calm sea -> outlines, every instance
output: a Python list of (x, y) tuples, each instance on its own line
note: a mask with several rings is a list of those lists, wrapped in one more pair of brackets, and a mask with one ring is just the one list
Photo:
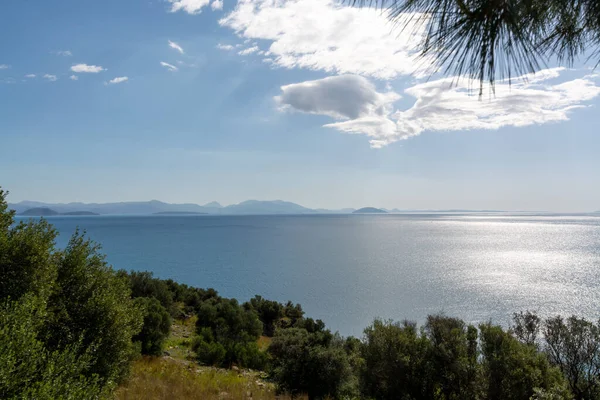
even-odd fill
[(59, 245), (63, 246), (77, 226), (86, 230), (91, 238), (101, 243), (110, 263), (117, 269), (151, 270), (157, 277), (168, 278), (199, 287), (214, 287), (223, 295), (245, 301), (257, 293), (272, 300), (300, 302), (308, 315), (325, 321), (330, 328), (346, 335), (358, 335), (376, 317), (398, 320), (407, 319), (422, 321), (428, 314), (441, 312), (473, 322), (490, 320), (507, 325), (513, 312), (529, 309), (544, 315), (576, 313), (594, 319), (600, 318), (600, 216), (450, 215), (414, 215), (263, 216), (147, 216), (48, 217), (61, 233)]

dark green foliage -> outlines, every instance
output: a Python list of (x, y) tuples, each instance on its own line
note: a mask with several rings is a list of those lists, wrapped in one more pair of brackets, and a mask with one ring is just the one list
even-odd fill
[(304, 313), (300, 304), (294, 304), (289, 300), (284, 307), (283, 313), (285, 317), (289, 322), (290, 326), (294, 326), (298, 320), (303, 319)]
[(298, 328), (306, 329), (310, 333), (325, 332), (329, 333), (325, 328), (325, 323), (321, 320), (315, 320), (311, 318), (303, 318), (297, 320), (293, 326), (293, 327)]
[(220, 298), (203, 302), (197, 310), (197, 329), (210, 328), (214, 336), (217, 341), (245, 341), (258, 339), (262, 331), (262, 325), (254, 311), (245, 309), (238, 304), (237, 300)]
[(96, 245), (75, 232), (64, 252), (54, 248), (55, 231), (45, 220), (36, 220), (12, 225), (12, 213), (7, 212), (5, 192), (0, 191), (0, 398), (81, 399), (106, 397), (117, 382), (126, 375), (134, 348), (131, 339), (141, 326), (141, 314), (131, 301), (127, 285), (106, 264)]
[(129, 286), (131, 290), (131, 297), (136, 298), (140, 297), (153, 298), (157, 299), (163, 307), (175, 317), (177, 316), (177, 312), (173, 304), (173, 294), (170, 287), (166, 281), (156, 278), (154, 278), (152, 272), (141, 272), (131, 271), (128, 273), (124, 271), (119, 271), (118, 274), (129, 279)]
[(425, 336), (430, 342), (428, 356), (430, 379), (433, 392), (439, 394), (438, 398), (447, 400), (456, 399), (476, 399), (478, 391), (477, 382), (479, 366), (477, 362), (478, 352), (477, 345), (478, 333), (475, 327), (466, 325), (462, 320), (441, 316), (429, 316), (424, 328)]
[(591, 399), (600, 399), (600, 328), (591, 322), (575, 317), (571, 317), (565, 320), (559, 316), (545, 321), (544, 332), (546, 343), (545, 349), (552, 363), (560, 368), (567, 380), (571, 391), (576, 400)]
[(192, 350), (196, 353), (198, 360), (202, 363), (206, 365), (221, 365), (224, 363), (227, 351), (225, 349), (222, 344), (219, 343), (212, 340), (207, 341), (203, 336), (196, 336), (192, 342)]
[(352, 372), (347, 355), (341, 342), (331, 343), (331, 335), (324, 336), (320, 333), (309, 333), (306, 329), (292, 328), (291, 329), (279, 330), (276, 334), (269, 348), (269, 352), (272, 358), (271, 374), (281, 390), (294, 394), (307, 393), (310, 399), (339, 398), (352, 380)]
[(551, 366), (544, 354), (538, 352), (534, 346), (521, 343), (513, 336), (500, 327), (489, 324), (484, 324), (480, 326), (481, 336), (481, 342), (482, 364), (484, 376), (486, 398), (490, 400), (529, 400), (534, 394), (534, 388), (539, 388), (545, 390), (559, 390), (565, 385), (559, 370)]
[(101, 384), (96, 376), (88, 377), (84, 375), (88, 369), (91, 358), (89, 354), (82, 352), (79, 344), (75, 344), (60, 351), (49, 351), (41, 340), (37, 339), (37, 332), (44, 319), (44, 302), (30, 293), (22, 297), (20, 302), (3, 302), (0, 307), (0, 399), (84, 399), (108, 398), (111, 386)]
[(537, 350), (533, 345), (522, 343), (510, 333), (500, 327), (487, 324), (481, 325), (478, 330), (458, 319), (441, 316), (429, 316), (423, 329), (420, 333), (414, 324), (406, 323), (400, 324), (376, 320), (373, 325), (365, 330), (365, 338), (362, 346), (363, 366), (361, 370), (361, 387), (363, 395), (377, 399), (403, 399), (460, 400), (464, 399), (509, 400), (529, 400), (534, 394), (538, 398), (569, 399), (568, 392), (565, 388), (565, 382), (558, 369), (550, 365), (545, 355)]
[[(43, 296), (48, 296), (53, 285), (56, 275), (57, 254), (54, 250), (54, 242), (57, 234), (53, 227), (44, 220), (21, 222), (11, 229), (6, 225), (7, 219), (7, 214), (1, 214), (2, 218), (2, 224), (5, 228), (0, 231), (0, 269), (3, 276), (0, 280), (0, 299), (10, 298), (16, 300), (26, 293), (31, 292)], [(4, 200), (0, 195), (0, 204), (6, 204)]]
[(157, 356), (162, 355), (163, 343), (170, 333), (171, 325), (171, 319), (170, 315), (157, 299), (153, 297), (139, 297), (135, 299), (135, 303), (144, 313), (143, 325), (141, 331), (133, 337), (133, 342), (141, 342), (141, 352), (145, 355), (152, 355)]
[(280, 320), (284, 315), (284, 307), (281, 303), (264, 299), (260, 296), (257, 295), (248, 302), (244, 304), (244, 307), (254, 310), (257, 313), (258, 317), (263, 324), (263, 335), (271, 337), (274, 335), (276, 327), (279, 325)]
[(265, 355), (259, 350), (256, 342), (263, 330), (263, 325), (254, 310), (240, 306), (236, 299), (210, 298), (200, 304), (196, 311), (198, 319), (196, 325), (197, 333), (202, 336), (202, 340), (210, 347), (201, 343), (197, 344), (205, 350), (202, 354), (209, 354), (211, 357), (204, 357), (199, 354), (203, 363), (215, 364), (213, 355), (215, 347), (212, 343), (219, 343), (225, 350), (225, 355), (217, 365), (228, 366), (234, 364), (258, 369), (263, 368), (266, 361)]
[(373, 324), (364, 330), (364, 342), (362, 350), (362, 356), (364, 360), (364, 367), (361, 374), (361, 392), (368, 397), (379, 399), (420, 399), (431, 398), (425, 395), (432, 392), (427, 383), (427, 357), (431, 344), (427, 339), (419, 334), (415, 324), (406, 322), (402, 323), (385, 322), (380, 320), (375, 320)]
[(170, 279), (165, 281), (172, 295), (173, 301), (183, 304), (185, 313), (189, 314), (194, 313), (196, 309), (200, 306), (203, 301), (211, 299), (218, 299), (219, 297), (218, 292), (212, 288), (206, 289), (195, 288), (184, 284), (178, 283)]
[(98, 252), (100, 247), (76, 232), (63, 252), (59, 256), (57, 277), (54, 289), (48, 301), (50, 314), (44, 330), (45, 340), (49, 347), (59, 349), (72, 344), (80, 340), (84, 348), (94, 348), (94, 356), (90, 364), (89, 373), (94, 373), (107, 381), (121, 381), (127, 374), (130, 361), (134, 355), (132, 336), (141, 330), (143, 314), (131, 299), (127, 281), (117, 275), (106, 263), (103, 255)]

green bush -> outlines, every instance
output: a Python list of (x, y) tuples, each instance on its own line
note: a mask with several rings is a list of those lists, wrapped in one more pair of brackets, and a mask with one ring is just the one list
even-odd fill
[(279, 321), (284, 315), (284, 308), (282, 304), (278, 302), (264, 299), (260, 296), (256, 296), (248, 302), (244, 304), (244, 307), (255, 311), (259, 319), (263, 325), (263, 329), (262, 334), (266, 336), (272, 337), (274, 334)]
[(50, 351), (38, 337), (37, 333), (44, 321), (46, 311), (44, 302), (32, 294), (22, 296), (19, 302), (4, 301), (0, 306), (0, 399), (83, 399), (108, 398), (112, 385), (103, 384), (97, 376), (87, 374), (91, 360), (91, 349), (84, 349), (79, 342), (60, 350)]
[(440, 398), (461, 400), (478, 399), (479, 395), (477, 382), (479, 377), (478, 354), (477, 342), (478, 338), (478, 330), (473, 326), (468, 326), (461, 320), (440, 315), (428, 316), (423, 332), (430, 344), (427, 348), (427, 369), (430, 376), (424, 378), (430, 386), (433, 393), (439, 393)]
[(213, 341), (208, 343), (204, 338), (200, 336), (196, 336), (192, 341), (192, 349), (196, 354), (199, 361), (205, 365), (218, 366), (224, 362), (226, 354), (226, 351), (222, 344)]
[(97, 374), (105, 382), (120, 382), (127, 376), (131, 360), (135, 355), (135, 348), (131, 338), (140, 331), (143, 321), (143, 312), (136, 306), (131, 298), (127, 281), (117, 275), (105, 261), (105, 257), (99, 251), (99, 246), (76, 232), (70, 240), (65, 250), (58, 253), (58, 271), (54, 289), (48, 300), (49, 314), (43, 330), (44, 340), (50, 349), (61, 349), (81, 340), (82, 345), (86, 350), (93, 347), (94, 351), (88, 374)]
[(76, 232), (64, 250), (55, 249), (56, 231), (44, 220), (31, 220), (13, 225), (13, 212), (8, 211), (5, 192), (0, 189), (0, 398), (73, 399), (106, 397), (115, 384), (126, 376), (133, 353), (132, 336), (141, 328), (142, 314), (132, 301), (126, 282), (116, 276), (99, 252), (99, 247)]
[[(215, 365), (230, 366), (234, 364), (245, 367), (256, 368), (263, 368), (266, 360), (265, 356), (259, 350), (256, 342), (263, 330), (263, 325), (254, 310), (240, 306), (235, 299), (211, 298), (202, 302), (197, 308), (197, 317), (196, 330), (206, 345), (199, 343), (202, 348), (202, 354), (206, 355), (203, 359), (204, 363)], [(222, 347), (225, 351), (225, 355), (216, 363), (213, 356), (212, 347), (214, 343), (219, 343), (219, 354)]]
[(140, 341), (141, 347), (141, 353), (145, 355), (150, 355), (157, 356), (162, 355), (164, 341), (169, 335), (171, 327), (171, 319), (170, 315), (167, 311), (156, 298), (142, 297), (137, 297), (134, 301), (144, 312), (143, 326), (140, 332), (132, 338), (134, 342)]
[(552, 363), (558, 367), (567, 379), (569, 388), (577, 400), (584, 399), (600, 399), (600, 327), (589, 321), (573, 316), (565, 320), (559, 316), (545, 320), (543, 329), (546, 343), (544, 349)]
[(302, 393), (306, 393), (310, 399), (339, 398), (352, 380), (352, 373), (346, 352), (341, 344), (334, 346), (330, 340), (323, 342), (323, 336), (316, 333), (309, 333), (306, 329), (294, 328), (277, 331), (268, 350), (271, 357), (271, 366), (270, 373), (280, 390), (296, 395)]
[(419, 334), (415, 324), (407, 322), (401, 324), (388, 321), (375, 320), (373, 324), (365, 329), (362, 350), (362, 355), (364, 362), (360, 377), (361, 381), (361, 391), (367, 398), (382, 399), (429, 399), (433, 391), (428, 380), (428, 364), (427, 359), (431, 344), (427, 338)]
[(484, 375), (486, 398), (490, 400), (529, 400), (535, 393), (536, 388), (546, 391), (561, 391), (565, 386), (565, 381), (559, 370), (551, 366), (546, 356), (538, 351), (534, 346), (521, 343), (513, 336), (500, 327), (489, 324), (482, 324), (480, 329), (482, 364)]

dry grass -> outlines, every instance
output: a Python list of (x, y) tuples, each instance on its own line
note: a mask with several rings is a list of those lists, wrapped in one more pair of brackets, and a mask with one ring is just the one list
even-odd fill
[(268, 348), (270, 344), (272, 339), (270, 337), (264, 336), (262, 336), (258, 339), (257, 344), (258, 346), (261, 351), (266, 351)]
[(165, 344), (164, 349), (168, 352), (170, 356), (176, 359), (187, 360), (191, 360), (194, 355), (190, 348), (193, 335), (194, 335), (195, 325), (197, 318), (198, 317), (194, 316), (185, 320), (174, 320), (171, 329), (171, 333)]
[(276, 396), (273, 386), (260, 381), (257, 373), (239, 372), (213, 368), (202, 368), (195, 365), (170, 358), (142, 358), (134, 363), (130, 380), (125, 384), (119, 387), (116, 393), (116, 400), (140, 400), (144, 399), (169, 400), (186, 400), (191, 399), (214, 400), (219, 399), (262, 400), (289, 399), (289, 397)]
[[(145, 357), (133, 363), (130, 379), (118, 388), (115, 396), (117, 400), (144, 400), (148, 399), (165, 400), (188, 400), (192, 399), (205, 400), (229, 399), (236, 400), (277, 400), (291, 399), (286, 396), (276, 396), (274, 384), (262, 381), (260, 372), (245, 370), (230, 370), (199, 366), (194, 360), (195, 356), (190, 346), (195, 329), (196, 316), (185, 320), (177, 320), (173, 321), (171, 333), (165, 344), (165, 349), (170, 356), (155, 358)], [(266, 350), (271, 341), (269, 337), (261, 337), (258, 341), (259, 348)]]

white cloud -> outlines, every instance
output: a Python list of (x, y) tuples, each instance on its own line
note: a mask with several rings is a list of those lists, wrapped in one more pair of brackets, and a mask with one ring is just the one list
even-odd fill
[(68, 78), (74, 81), (77, 81), (79, 79), (78, 76), (74, 75), (72, 75)]
[(34, 78), (36, 77), (36, 74), (27, 74), (26, 73), (25, 78), (31, 78), (29, 79)]
[(122, 83), (128, 81), (129, 78), (126, 76), (122, 76), (124, 77), (116, 77), (113, 79), (108, 81), (107, 84), (117, 84)]
[(70, 67), (71, 71), (79, 73), (98, 73), (105, 70), (103, 67), (94, 65), (81, 64), (77, 64)]
[(60, 50), (62, 51), (57, 51), (56, 53), (57, 55), (66, 56), (72, 56), (72, 52), (68, 50)]
[(333, 0), (239, 0), (235, 9), (218, 23), (233, 30), (241, 37), (249, 41), (258, 39), (270, 41), (269, 55), (275, 65), (287, 68), (304, 68), (341, 74), (348, 73), (357, 74), (383, 79), (391, 79), (401, 75), (420, 74), (424, 71), (423, 66), (431, 67), (431, 63), (417, 59), (416, 52), (424, 31), (411, 26), (404, 29), (396, 28), (388, 21), (384, 12), (375, 9), (344, 6)]
[(521, 79), (513, 82), (511, 87), (507, 82), (497, 83), (495, 97), (480, 99), (477, 92), (478, 84), (465, 79), (457, 83), (456, 78), (446, 78), (419, 84), (403, 91), (417, 100), (409, 110), (392, 112), (391, 104), (400, 97), (393, 92), (377, 93), (373, 86), (358, 79), (331, 80), (343, 77), (328, 78), (282, 87), (282, 95), (276, 98), (284, 108), (324, 115), (343, 120), (324, 125), (346, 133), (368, 135), (371, 147), (380, 148), (394, 142), (416, 136), (426, 131), (456, 131), (478, 129), (498, 129), (509, 126), (518, 127), (569, 120), (569, 113), (600, 94), (600, 87), (586, 77), (552, 85), (548, 81), (559, 76), (562, 69), (550, 69), (541, 71), (525, 80)]
[(184, 54), (184, 51), (182, 47), (178, 44), (170, 40), (168, 41), (169, 47), (170, 47), (178, 51), (182, 54)]
[(326, 115), (336, 119), (354, 119), (371, 116), (386, 116), (393, 111), (391, 105), (400, 98), (399, 94), (390, 91), (385, 93), (377, 92), (375, 86), (368, 79), (355, 75), (341, 75), (318, 80), (282, 86), (282, 94), (274, 99), (284, 109), (289, 109), (314, 114)]
[(0, 64), (0, 70), (9, 69), (10, 67), (9, 65), (5, 64)]
[(249, 55), (258, 51), (259, 51), (259, 47), (257, 46), (253, 46), (249, 48), (247, 48), (238, 52), (239, 55)]
[(49, 74), (45, 74), (44, 76), (43, 74), (43, 79), (44, 78), (52, 82), (57, 81), (57, 79), (58, 79), (56, 75)]
[(187, 13), (192, 15), (200, 13), (203, 7), (208, 5), (210, 0), (167, 0), (171, 5), (171, 12), (183, 11)]
[(212, 11), (213, 10), (222, 10), (223, 8), (223, 0), (213, 0), (211, 4)]
[(178, 71), (178, 68), (175, 66), (165, 62), (161, 61), (160, 64), (161, 65), (164, 67), (165, 67), (170, 71), (174, 72)]
[(222, 44), (218, 43), (216, 47), (219, 49), (224, 50), (232, 50), (234, 47), (231, 45), (226, 44)]

